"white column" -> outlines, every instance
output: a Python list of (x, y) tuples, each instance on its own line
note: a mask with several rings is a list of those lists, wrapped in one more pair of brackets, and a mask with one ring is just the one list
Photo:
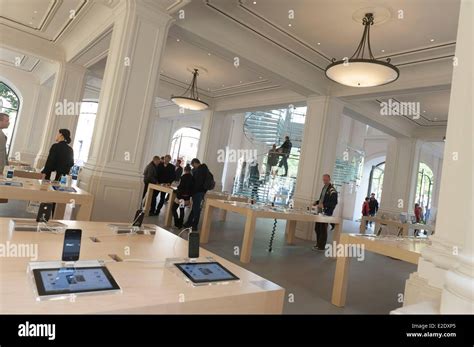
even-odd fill
[[(236, 151), (242, 147), (242, 143), (245, 136), (243, 130), (245, 114), (241, 113), (239, 114), (235, 114), (230, 117), (229, 136), (226, 145), (229, 151)], [(232, 191), (237, 168), (237, 161), (235, 160), (233, 161), (226, 161), (224, 165), (222, 177), (223, 190), (231, 192)]]
[(453, 70), (446, 140), (439, 197), (437, 222), (435, 235), (430, 237), (432, 244), (423, 249), (417, 271), (410, 276), (406, 283), (404, 307), (394, 312), (420, 313), (418, 307), (429, 305), (434, 313), (474, 313), (474, 284), (473, 195), (473, 180), (474, 168), (472, 135), (474, 131), (472, 119), (473, 114), (472, 103), (473, 59), (472, 52), (474, 11), (472, 0), (463, 0), (461, 4), (455, 56), (457, 63)]
[(432, 208), (436, 208), (436, 212), (437, 214), (439, 203), (439, 193), (441, 181), (443, 160), (442, 158), (438, 158), (437, 161), (436, 165), (435, 172), (433, 172), (434, 176), (434, 184), (432, 193), (431, 204)]
[(161, 118), (157, 115), (150, 119), (146, 137), (144, 152), (143, 151), (142, 166), (143, 168), (150, 162), (155, 155), (162, 156), (169, 153), (171, 144), (172, 128), (173, 123), (171, 119)]
[(393, 138), (388, 143), (383, 182), (383, 186), (379, 214), (386, 212), (396, 214), (404, 212), (413, 214), (413, 210), (416, 185), (416, 180), (419, 164), (419, 158), (422, 144), (420, 140), (409, 138)]
[(93, 194), (95, 199), (92, 219), (99, 220), (129, 221), (140, 204), (142, 189), (143, 154), (145, 150), (145, 144), (147, 129), (150, 125), (150, 118), (154, 112), (154, 96), (158, 86), (159, 76), (159, 68), (167, 36), (168, 29), (172, 19), (168, 14), (164, 13), (153, 3), (138, 1), (123, 1), (116, 7), (115, 20), (101, 92), (97, 117), (89, 158), (80, 177), (80, 187)]
[[(311, 205), (320, 194), (322, 187), (322, 175), (326, 173), (332, 174), (335, 164), (337, 143), (342, 114), (344, 106), (342, 102), (335, 98), (326, 96), (318, 96), (307, 99), (307, 112), (305, 120), (305, 124), (297, 178), (295, 192), (295, 207), (305, 207)], [(296, 237), (308, 240), (314, 240), (314, 226), (309, 223), (297, 223)]]
[(203, 116), (198, 152), (198, 158), (207, 165), (212, 173), (213, 173), (216, 184), (216, 190), (222, 190), (223, 186), (222, 180), (225, 162), (220, 159), (226, 158), (218, 152), (222, 151), (226, 152), (232, 118), (221, 112), (215, 112), (211, 110), (206, 112)]
[(57, 70), (51, 94), (46, 123), (41, 142), (41, 146), (35, 160), (35, 167), (42, 168), (46, 160), (51, 146), (54, 142), (59, 129), (64, 128), (69, 129), (71, 133), (71, 137), (74, 138), (78, 120), (80, 108), (84, 91), (84, 81), (86, 70), (84, 67), (77, 65), (64, 62), (59, 62), (57, 65)]

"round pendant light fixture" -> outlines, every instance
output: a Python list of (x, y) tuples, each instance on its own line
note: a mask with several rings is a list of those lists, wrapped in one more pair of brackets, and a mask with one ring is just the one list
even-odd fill
[(209, 106), (207, 103), (199, 99), (198, 89), (197, 84), (198, 69), (194, 69), (193, 73), (192, 71), (193, 76), (191, 84), (187, 88), (182, 96), (172, 96), (171, 101), (176, 104), (176, 105), (185, 109), (198, 111), (207, 109)]
[[(390, 57), (385, 61), (375, 59), (371, 51), (370, 38), (370, 28), (374, 23), (374, 17), (372, 13), (366, 13), (362, 21), (364, 27), (364, 31), (360, 43), (351, 58), (347, 58), (337, 61), (333, 59), (331, 64), (328, 65), (325, 72), (328, 78), (340, 84), (352, 87), (372, 87), (387, 84), (393, 82), (398, 79), (400, 73), (398, 68), (390, 63)], [(366, 59), (363, 55), (367, 49), (368, 56)]]

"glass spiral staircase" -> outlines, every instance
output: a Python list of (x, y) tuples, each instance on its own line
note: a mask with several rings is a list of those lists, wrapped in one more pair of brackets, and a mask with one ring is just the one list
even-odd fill
[[(240, 159), (233, 187), (233, 194), (246, 196), (258, 202), (269, 203), (273, 202), (277, 205), (286, 204), (293, 198), (299, 161), (300, 151), (303, 134), (306, 107), (295, 108), (265, 111), (250, 112), (246, 114), (243, 129), (244, 134), (257, 151), (257, 157), (259, 173), (258, 177), (251, 168), (251, 164)], [(269, 168), (267, 164), (268, 160), (268, 152), (274, 143), (278, 148), (284, 142), (285, 136), (289, 136), (292, 143), (292, 150), (288, 160), (288, 176), (283, 176), (285, 169), (277, 165)], [(277, 161), (281, 162), (281, 155)]]

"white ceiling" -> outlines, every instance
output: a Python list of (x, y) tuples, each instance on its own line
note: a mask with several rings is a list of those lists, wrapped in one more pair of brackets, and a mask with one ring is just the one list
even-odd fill
[(26, 55), (21, 53), (4, 47), (0, 47), (0, 64), (8, 66), (17, 68), (24, 71), (31, 72), (35, 69), (40, 61), (38, 58)]
[(57, 40), (74, 19), (86, 5), (90, 4), (90, 0), (0, 0), (0, 24), (8, 26), (46, 40), (53, 42)]
[[(401, 115), (405, 120), (414, 124), (422, 126), (446, 126), (447, 122), (449, 108), (450, 90), (446, 89), (447, 90), (433, 91), (428, 93), (396, 96), (392, 97), (392, 101), (398, 101), (402, 103), (416, 103), (419, 105), (420, 113), (419, 117), (410, 115)], [(387, 102), (389, 98), (379, 98), (374, 102), (379, 106), (381, 102)]]
[[(266, 0), (250, 1), (210, 0), (214, 5), (227, 9), (224, 5), (231, 6), (238, 6), (243, 9), (252, 17), (258, 17), (260, 21), (281, 31), (327, 57), (340, 59), (346, 56), (350, 57), (355, 50), (361, 38), (363, 27), (360, 20), (356, 21), (353, 17), (367, 11), (374, 12), (375, 24), (371, 29), (371, 40), (373, 53), (377, 57), (421, 49), (429, 49), (440, 45), (453, 43), (456, 39), (456, 35), (459, 12), (459, 0), (418, 0), (414, 1), (398, 0), (298, 0)], [(387, 13), (391, 18), (384, 18), (384, 22), (378, 25), (377, 20)], [(290, 11), (293, 11), (294, 19), (290, 19)], [(239, 18), (245, 18), (242, 14)], [(402, 18), (398, 18), (401, 13)]]
[(236, 67), (233, 60), (219, 54), (219, 52), (211, 52), (191, 42), (185, 41), (178, 35), (170, 32), (167, 42), (164, 57), (161, 68), (161, 78), (170, 83), (183, 87), (187, 87), (193, 78), (191, 72), (196, 67), (199, 71), (198, 82), (199, 92), (210, 97), (215, 97), (226, 96), (239, 93), (245, 90), (246, 92), (279, 87), (277, 85), (268, 81), (263, 75), (243, 64)]

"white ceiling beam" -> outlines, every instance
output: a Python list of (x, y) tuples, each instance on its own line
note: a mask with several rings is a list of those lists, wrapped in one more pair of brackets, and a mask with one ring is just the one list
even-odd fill
[(216, 52), (233, 62), (237, 56), (241, 66), (248, 66), (252, 69), (261, 72), (265, 77), (302, 95), (327, 95), (326, 84), (326, 77), (318, 70), (285, 51), (249, 31), (244, 30), (240, 26), (217, 14), (212, 13), (206, 17), (206, 21), (200, 20), (199, 16), (188, 16), (186, 20), (178, 21), (170, 30), (173, 34), (197, 45), (212, 52)]
[(1, 38), (0, 45), (10, 49), (24, 54), (33, 56), (53, 62), (63, 60), (65, 55), (62, 48), (45, 39), (40, 38), (36, 36), (10, 27), (2, 24), (0, 24)]

